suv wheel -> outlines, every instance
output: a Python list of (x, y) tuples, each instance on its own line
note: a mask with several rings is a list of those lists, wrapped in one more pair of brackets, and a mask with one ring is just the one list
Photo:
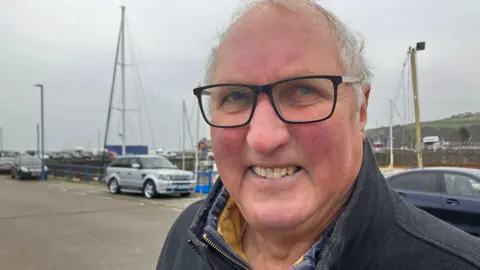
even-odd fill
[(118, 194), (120, 191), (120, 187), (117, 180), (115, 179), (113, 179), (109, 181), (108, 188), (110, 192), (110, 193), (114, 194)]
[(157, 193), (155, 184), (152, 180), (148, 180), (144, 185), (143, 192), (145, 197), (149, 199), (151, 199), (157, 196)]

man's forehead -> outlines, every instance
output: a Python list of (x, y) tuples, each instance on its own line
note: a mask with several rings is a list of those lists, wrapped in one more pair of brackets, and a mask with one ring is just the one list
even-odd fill
[(230, 28), (229, 34), (226, 39), (231, 38), (235, 39), (250, 35), (254, 33), (269, 32), (281, 32), (288, 29), (303, 32), (311, 32), (315, 30), (327, 35), (331, 35), (331, 26), (329, 21), (325, 15), (319, 10), (312, 7), (303, 7), (294, 11), (279, 4), (271, 3), (266, 4), (260, 4), (251, 8), (238, 18), (238, 19)]
[(329, 23), (325, 19), (323, 23), (317, 19), (312, 19), (312, 14), (292, 11), (280, 6), (278, 7), (253, 9), (244, 14), (231, 28), (229, 33), (224, 40), (218, 51), (214, 77), (214, 82), (232, 82), (265, 83), (289, 77), (319, 73), (327, 74), (338, 73), (339, 64), (337, 47), (334, 40)]

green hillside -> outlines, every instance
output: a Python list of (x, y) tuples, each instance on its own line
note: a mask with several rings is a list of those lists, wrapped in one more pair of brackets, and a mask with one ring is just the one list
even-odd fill
[[(425, 122), (422, 122), (422, 127), (443, 128), (447, 128), (458, 129), (462, 127), (468, 128), (475, 125), (480, 125), (480, 112), (475, 114), (462, 116), (463, 115), (458, 115), (443, 119)], [(407, 129), (411, 129), (415, 128), (415, 123), (410, 124), (406, 125)]]
[[(422, 129), (422, 136), (437, 136), (447, 141), (460, 141), (459, 131), (462, 127), (466, 128), (471, 136), (471, 142), (480, 142), (480, 113), (464, 113), (462, 114), (454, 115), (448, 118), (423, 122), (421, 123)], [(394, 138), (396, 138), (394, 144), (396, 146), (410, 145), (414, 141), (415, 135), (415, 123), (411, 123), (406, 125), (398, 125), (393, 127)], [(388, 141), (389, 127), (380, 127), (367, 130), (367, 137), (372, 140), (379, 139), (384, 142)]]

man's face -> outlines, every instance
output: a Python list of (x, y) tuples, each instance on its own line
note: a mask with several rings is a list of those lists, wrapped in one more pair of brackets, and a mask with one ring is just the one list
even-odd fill
[[(260, 94), (254, 115), (249, 125), (244, 127), (227, 129), (211, 128), (212, 145), (219, 172), (226, 188), (251, 226), (267, 229), (292, 229), (305, 224), (318, 222), (328, 216), (334, 206), (340, 203), (356, 179), (362, 160), (362, 146), (366, 116), (366, 107), (358, 108), (354, 88), (343, 83), (339, 88), (336, 108), (332, 117), (325, 121), (309, 124), (286, 124), (279, 119), (265, 94)], [(344, 69), (338, 57), (338, 50), (326, 20), (314, 23), (308, 15), (292, 12), (280, 6), (265, 12), (255, 9), (248, 12), (234, 25), (229, 35), (219, 49), (217, 63), (213, 77), (214, 83), (225, 83), (229, 82), (255, 84), (267, 84), (286, 78), (305, 75), (345, 75)], [(252, 171), (253, 166), (268, 168), (300, 167), (299, 171), (286, 179), (268, 179), (259, 176)]]

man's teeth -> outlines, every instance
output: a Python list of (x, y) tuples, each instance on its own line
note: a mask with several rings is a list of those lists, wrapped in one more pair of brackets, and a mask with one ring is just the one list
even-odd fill
[(287, 175), (291, 175), (298, 171), (299, 167), (295, 166), (286, 167), (282, 168), (266, 168), (255, 166), (251, 168), (254, 173), (262, 177), (268, 178), (271, 179), (275, 179), (283, 177)]

